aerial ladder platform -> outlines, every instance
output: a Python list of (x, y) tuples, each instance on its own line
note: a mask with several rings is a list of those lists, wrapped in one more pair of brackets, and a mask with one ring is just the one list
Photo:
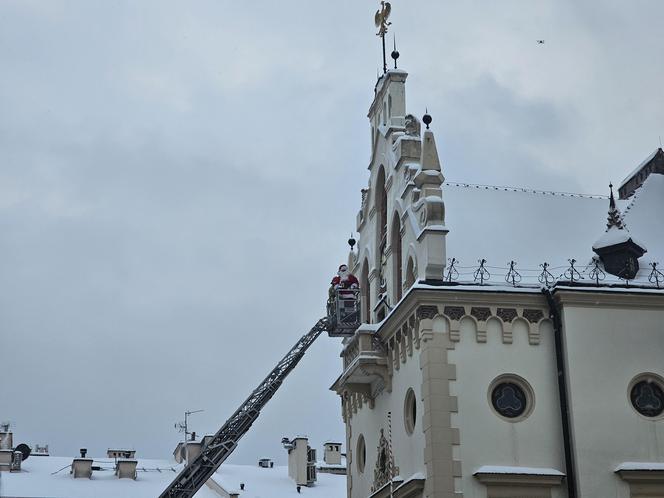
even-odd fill
[(322, 332), (327, 332), (330, 337), (341, 337), (352, 336), (360, 324), (360, 290), (356, 289), (336, 289), (327, 304), (327, 316), (322, 318), (305, 334), (297, 342), (208, 442), (197, 457), (189, 462), (158, 498), (190, 498), (199, 490), (236, 448), (241, 437), (246, 434), (259, 415), (261, 410), (274, 395), (290, 372), (295, 368), (307, 350)]

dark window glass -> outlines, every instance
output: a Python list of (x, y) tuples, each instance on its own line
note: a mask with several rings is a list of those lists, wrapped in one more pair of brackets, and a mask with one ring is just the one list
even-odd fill
[(501, 415), (507, 418), (515, 418), (520, 416), (526, 411), (527, 405), (527, 398), (522, 388), (513, 382), (502, 382), (495, 387), (492, 392), (491, 397), (492, 404), (495, 410)]
[(635, 409), (641, 414), (647, 417), (656, 417), (660, 415), (664, 412), (664, 392), (658, 383), (646, 379), (635, 384), (632, 388), (630, 394), (630, 399)]

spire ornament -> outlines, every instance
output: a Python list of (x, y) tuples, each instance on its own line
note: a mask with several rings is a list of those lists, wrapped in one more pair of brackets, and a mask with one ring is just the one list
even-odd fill
[(609, 184), (610, 190), (610, 199), (608, 215), (607, 220), (607, 230), (613, 227), (620, 229), (625, 228), (622, 219), (620, 211), (617, 209), (614, 197), (613, 191), (613, 187), (612, 183)]
[(396, 38), (395, 35), (393, 40), (394, 44), (394, 47), (392, 52), (391, 53), (391, 57), (394, 61), (394, 69), (397, 69), (397, 59), (398, 59), (400, 55), (396, 47)]
[(375, 24), (378, 29), (377, 36), (381, 37), (382, 41), (383, 65), (383, 73), (387, 73), (386, 51), (385, 40), (385, 36), (391, 23), (387, 20), (391, 12), (391, 3), (381, 0), (381, 8), (375, 13)]

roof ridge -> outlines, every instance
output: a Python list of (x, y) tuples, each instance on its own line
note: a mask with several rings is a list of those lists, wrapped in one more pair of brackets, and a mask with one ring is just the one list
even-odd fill
[(549, 190), (534, 189), (530, 188), (499, 185), (481, 184), (475, 184), (466, 182), (446, 181), (443, 185), (464, 188), (478, 188), (518, 192), (541, 195), (548, 195), (594, 199), (608, 199), (610, 196), (597, 194), (587, 194)]

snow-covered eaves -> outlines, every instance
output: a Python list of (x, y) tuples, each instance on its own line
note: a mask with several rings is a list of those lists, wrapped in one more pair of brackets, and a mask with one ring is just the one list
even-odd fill
[(664, 471), (664, 462), (623, 462), (615, 468), (615, 472), (626, 471)]
[(621, 188), (636, 174), (648, 163), (656, 156), (660, 149), (656, 148), (652, 153), (630, 172), (620, 184), (619, 189)]
[(562, 477), (566, 474), (556, 469), (550, 468), (511, 466), (505, 466), (485, 465), (477, 469), (474, 473), (474, 475), (485, 474), (499, 474), (522, 475), (531, 475), (554, 476)]

